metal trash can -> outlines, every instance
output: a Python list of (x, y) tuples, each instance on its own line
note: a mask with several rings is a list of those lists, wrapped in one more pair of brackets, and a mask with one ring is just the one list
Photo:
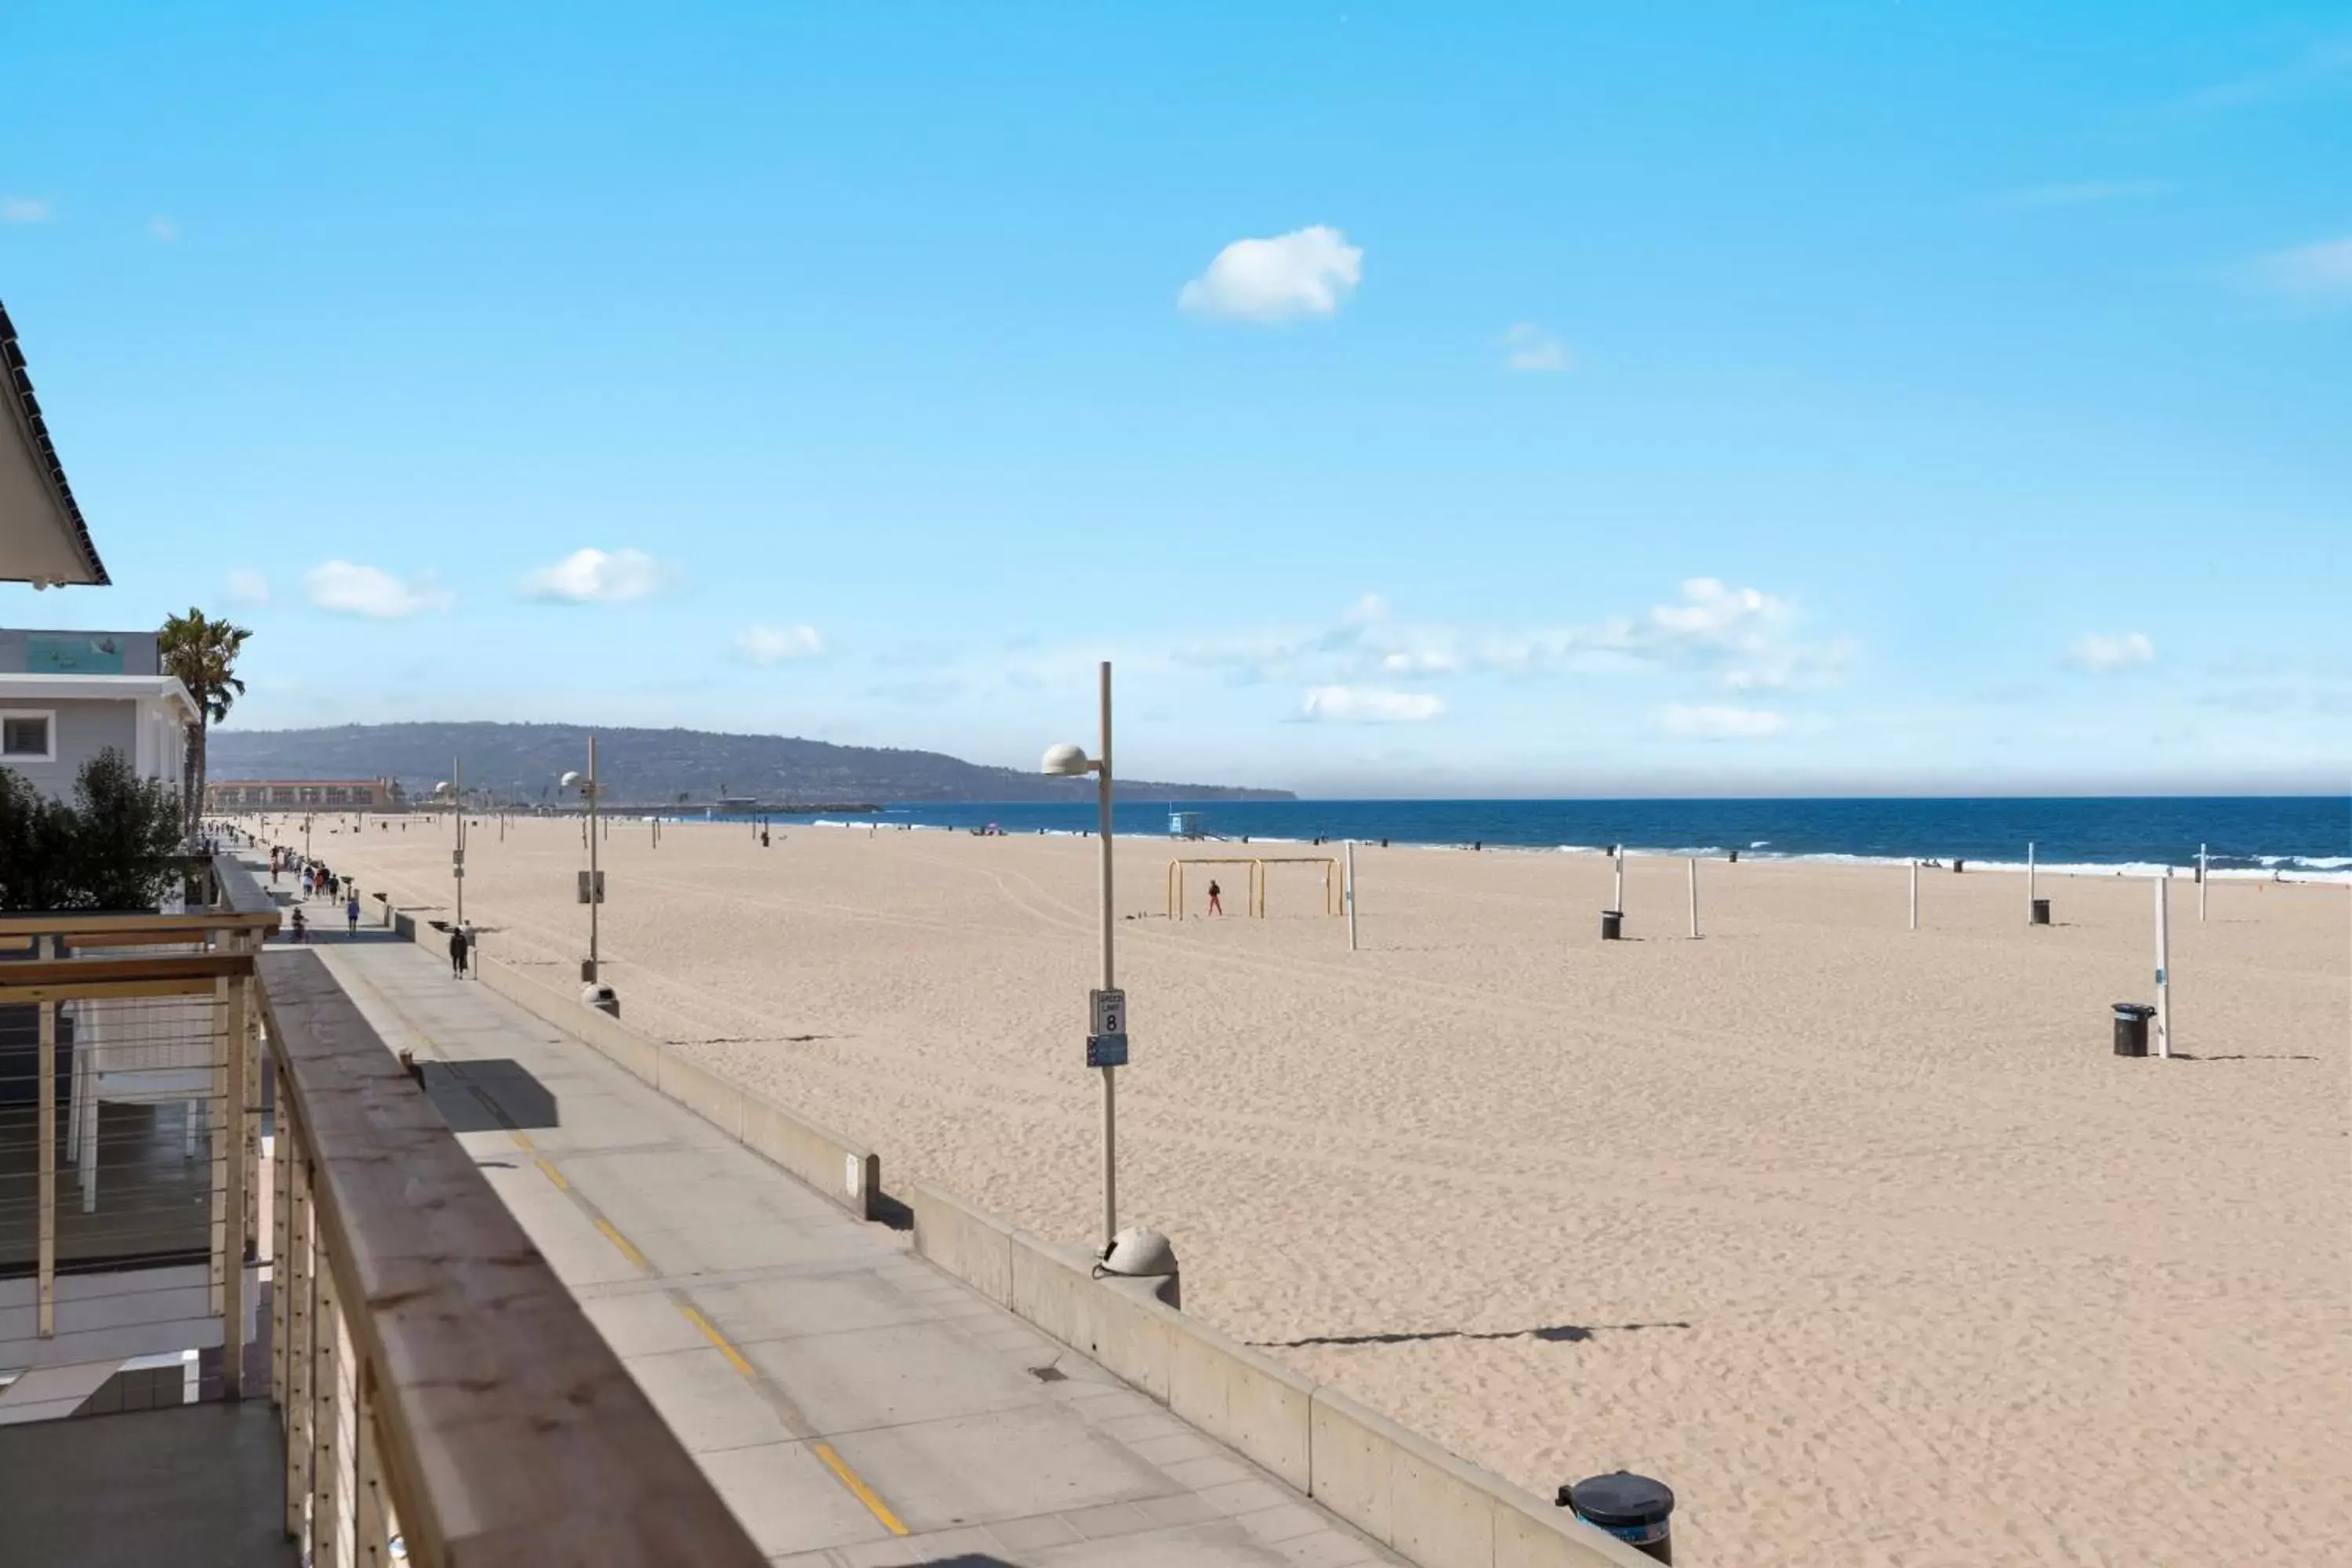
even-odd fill
[(1603, 941), (1616, 941), (1622, 939), (1622, 913), (1617, 910), (1602, 910), (1601, 934)]
[(2046, 927), (2051, 924), (2051, 900), (2047, 899), (2033, 899), (2031, 905), (2031, 924)]
[(2121, 1057), (2145, 1058), (2147, 1054), (2149, 1024), (2156, 1009), (2151, 1005), (2128, 1003), (2114, 1004), (2114, 1053)]
[(1964, 869), (1964, 860), (1957, 858), (1952, 861), (1952, 869), (1955, 874), (1961, 874)]
[(1623, 1542), (1647, 1556), (1664, 1563), (1673, 1563), (1669, 1522), (1675, 1500), (1672, 1489), (1654, 1479), (1622, 1471), (1592, 1478), (1558, 1489), (1557, 1505), (1570, 1508), (1577, 1519)]

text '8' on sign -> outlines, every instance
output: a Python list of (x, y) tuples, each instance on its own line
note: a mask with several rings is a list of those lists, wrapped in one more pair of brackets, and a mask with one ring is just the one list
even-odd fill
[(1090, 1033), (1097, 1036), (1124, 1035), (1127, 1031), (1127, 1009), (1124, 991), (1120, 989), (1096, 989), (1089, 992), (1091, 1008)]

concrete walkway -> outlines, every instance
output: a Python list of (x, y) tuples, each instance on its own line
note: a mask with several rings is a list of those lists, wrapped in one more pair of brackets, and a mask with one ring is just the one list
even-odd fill
[(428, 1089), (485, 1173), (753, 1536), (776, 1563), (993, 1565), (1353, 1564), (1398, 1559), (1104, 1371), (913, 1256), (902, 1233), (859, 1222), (586, 1047), (474, 984), (452, 979), (446, 958), (368, 931), (347, 942), (337, 921), (314, 943), (387, 1043), (427, 1062)]

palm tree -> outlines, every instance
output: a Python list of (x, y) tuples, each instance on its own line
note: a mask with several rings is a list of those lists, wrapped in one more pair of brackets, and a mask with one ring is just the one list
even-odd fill
[(235, 662), (251, 632), (223, 619), (210, 619), (194, 605), (186, 614), (168, 616), (158, 636), (164, 671), (178, 678), (196, 702), (197, 719), (186, 726), (188, 742), (184, 753), (182, 804), (186, 830), (193, 834), (200, 820), (206, 772), (206, 746), (209, 726), (226, 720), (235, 697), (244, 694), (247, 685), (234, 674)]

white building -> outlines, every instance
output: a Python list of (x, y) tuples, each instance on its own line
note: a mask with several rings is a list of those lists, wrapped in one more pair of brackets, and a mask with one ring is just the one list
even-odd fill
[[(54, 796), (69, 796), (79, 767), (109, 746), (120, 751), (142, 774), (177, 786), (182, 779), (186, 725), (197, 718), (194, 701), (181, 682), (161, 670), (155, 634), (0, 629), (0, 763)], [(0, 581), (29, 582), (38, 588), (109, 584), (57, 457), (5, 308), (0, 306)]]

